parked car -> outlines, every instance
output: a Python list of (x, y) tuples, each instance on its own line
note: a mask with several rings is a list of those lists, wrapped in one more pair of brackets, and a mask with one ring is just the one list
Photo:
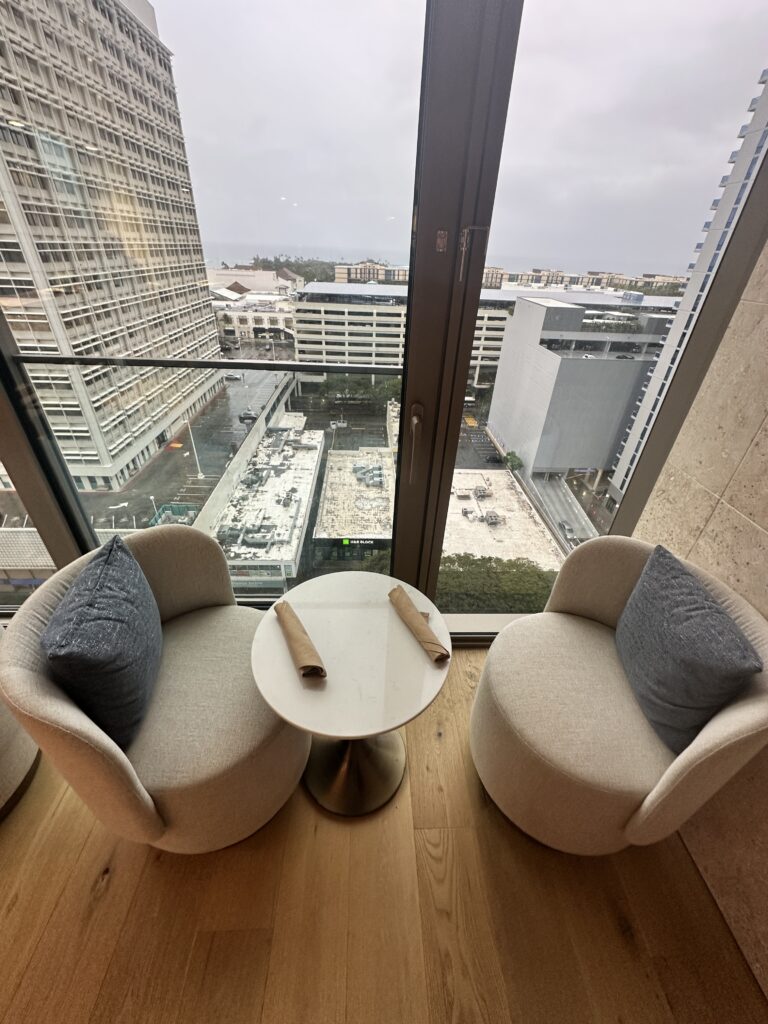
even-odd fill
[(485, 463), (501, 464), (504, 460), (498, 453), (494, 453), (489, 455), (485, 459)]

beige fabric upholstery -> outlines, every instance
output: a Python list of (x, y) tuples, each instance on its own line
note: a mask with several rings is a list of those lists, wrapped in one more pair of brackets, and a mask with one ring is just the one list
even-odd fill
[(19, 722), (100, 820), (120, 836), (182, 852), (203, 852), (238, 841), (265, 823), (294, 789), (308, 756), (309, 736), (286, 725), (263, 705), (249, 669), (250, 646), (260, 614), (236, 607), (224, 557), (216, 541), (189, 527), (161, 526), (131, 536), (128, 541), (150, 582), (163, 618), (164, 646), (156, 694), (128, 756), (67, 698), (49, 677), (38, 640), (56, 605), (92, 555), (85, 555), (55, 575), (26, 600), (9, 625), (0, 652), (0, 694)]
[[(0, 817), (5, 806), (11, 799), (30, 771), (37, 755), (38, 748), (29, 735), (23, 730), (4, 706), (0, 705)], [(0, 647), (2, 644), (3, 630), (0, 628)]]
[(580, 545), (570, 553), (559, 572), (545, 610), (547, 612), (565, 612), (595, 620), (615, 629), (622, 611), (653, 549), (653, 545), (619, 536), (593, 539)]
[(127, 543), (146, 576), (157, 602), (162, 622), (198, 608), (235, 603), (227, 562), (222, 549), (213, 539), (193, 527), (178, 525), (169, 525), (140, 531), (125, 538)]
[[(472, 713), (470, 736), (473, 759), (488, 793), (506, 815), (535, 838), (564, 851), (582, 854), (610, 853), (631, 843), (648, 844), (670, 835), (768, 742), (768, 682), (765, 672), (755, 676), (747, 692), (713, 718), (686, 750), (676, 757), (655, 734), (634, 699), (615, 649), (614, 627), (653, 547), (629, 538), (596, 539), (577, 548), (566, 560), (544, 613), (516, 620), (497, 637), (489, 652)], [(695, 566), (685, 563), (732, 615), (768, 665), (768, 624), (744, 599)]]
[(155, 845), (178, 853), (208, 849), (213, 835), (217, 846), (225, 846), (257, 830), (278, 811), (300, 781), (309, 753), (310, 735), (290, 726), (270, 709), (255, 686), (250, 663), (251, 644), (261, 613), (235, 605), (203, 609), (179, 617), (164, 625), (163, 652), (156, 687), (139, 734), (127, 754), (168, 828)]
[(662, 776), (674, 757), (646, 720), (623, 674), (611, 629), (596, 622), (559, 613), (544, 613), (515, 620), (497, 637), (488, 656), (472, 714), (470, 737), (473, 759), (490, 796), (522, 829), (549, 845), (577, 853), (611, 852), (627, 845), (622, 831), (627, 820)]

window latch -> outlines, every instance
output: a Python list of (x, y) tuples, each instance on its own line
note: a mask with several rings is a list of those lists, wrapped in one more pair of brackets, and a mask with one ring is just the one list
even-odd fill
[(408, 483), (413, 484), (417, 450), (417, 445), (421, 435), (421, 428), (423, 423), (424, 409), (421, 404), (416, 403), (411, 406), (410, 419), (411, 447)]
[(460, 261), (458, 283), (463, 283), (466, 257), (468, 251), (471, 232), (489, 232), (489, 226), (468, 225), (462, 229), (460, 235)]

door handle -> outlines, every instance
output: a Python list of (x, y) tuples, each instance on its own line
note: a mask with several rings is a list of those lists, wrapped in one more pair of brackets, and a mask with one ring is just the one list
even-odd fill
[(416, 403), (411, 406), (410, 417), (411, 449), (408, 482), (410, 486), (413, 482), (418, 442), (421, 436), (421, 430), (423, 423), (424, 409), (421, 404)]

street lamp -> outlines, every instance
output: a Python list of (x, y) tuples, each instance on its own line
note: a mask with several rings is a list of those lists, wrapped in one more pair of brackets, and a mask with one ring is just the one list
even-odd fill
[(189, 430), (191, 445), (197, 467), (197, 479), (199, 480), (204, 479), (204, 475), (201, 469), (198, 457), (193, 435), (190, 420), (186, 419), (186, 423)]
[(157, 516), (158, 515), (158, 511), (154, 496), (153, 495), (149, 495), (149, 497), (152, 503), (155, 515)]

